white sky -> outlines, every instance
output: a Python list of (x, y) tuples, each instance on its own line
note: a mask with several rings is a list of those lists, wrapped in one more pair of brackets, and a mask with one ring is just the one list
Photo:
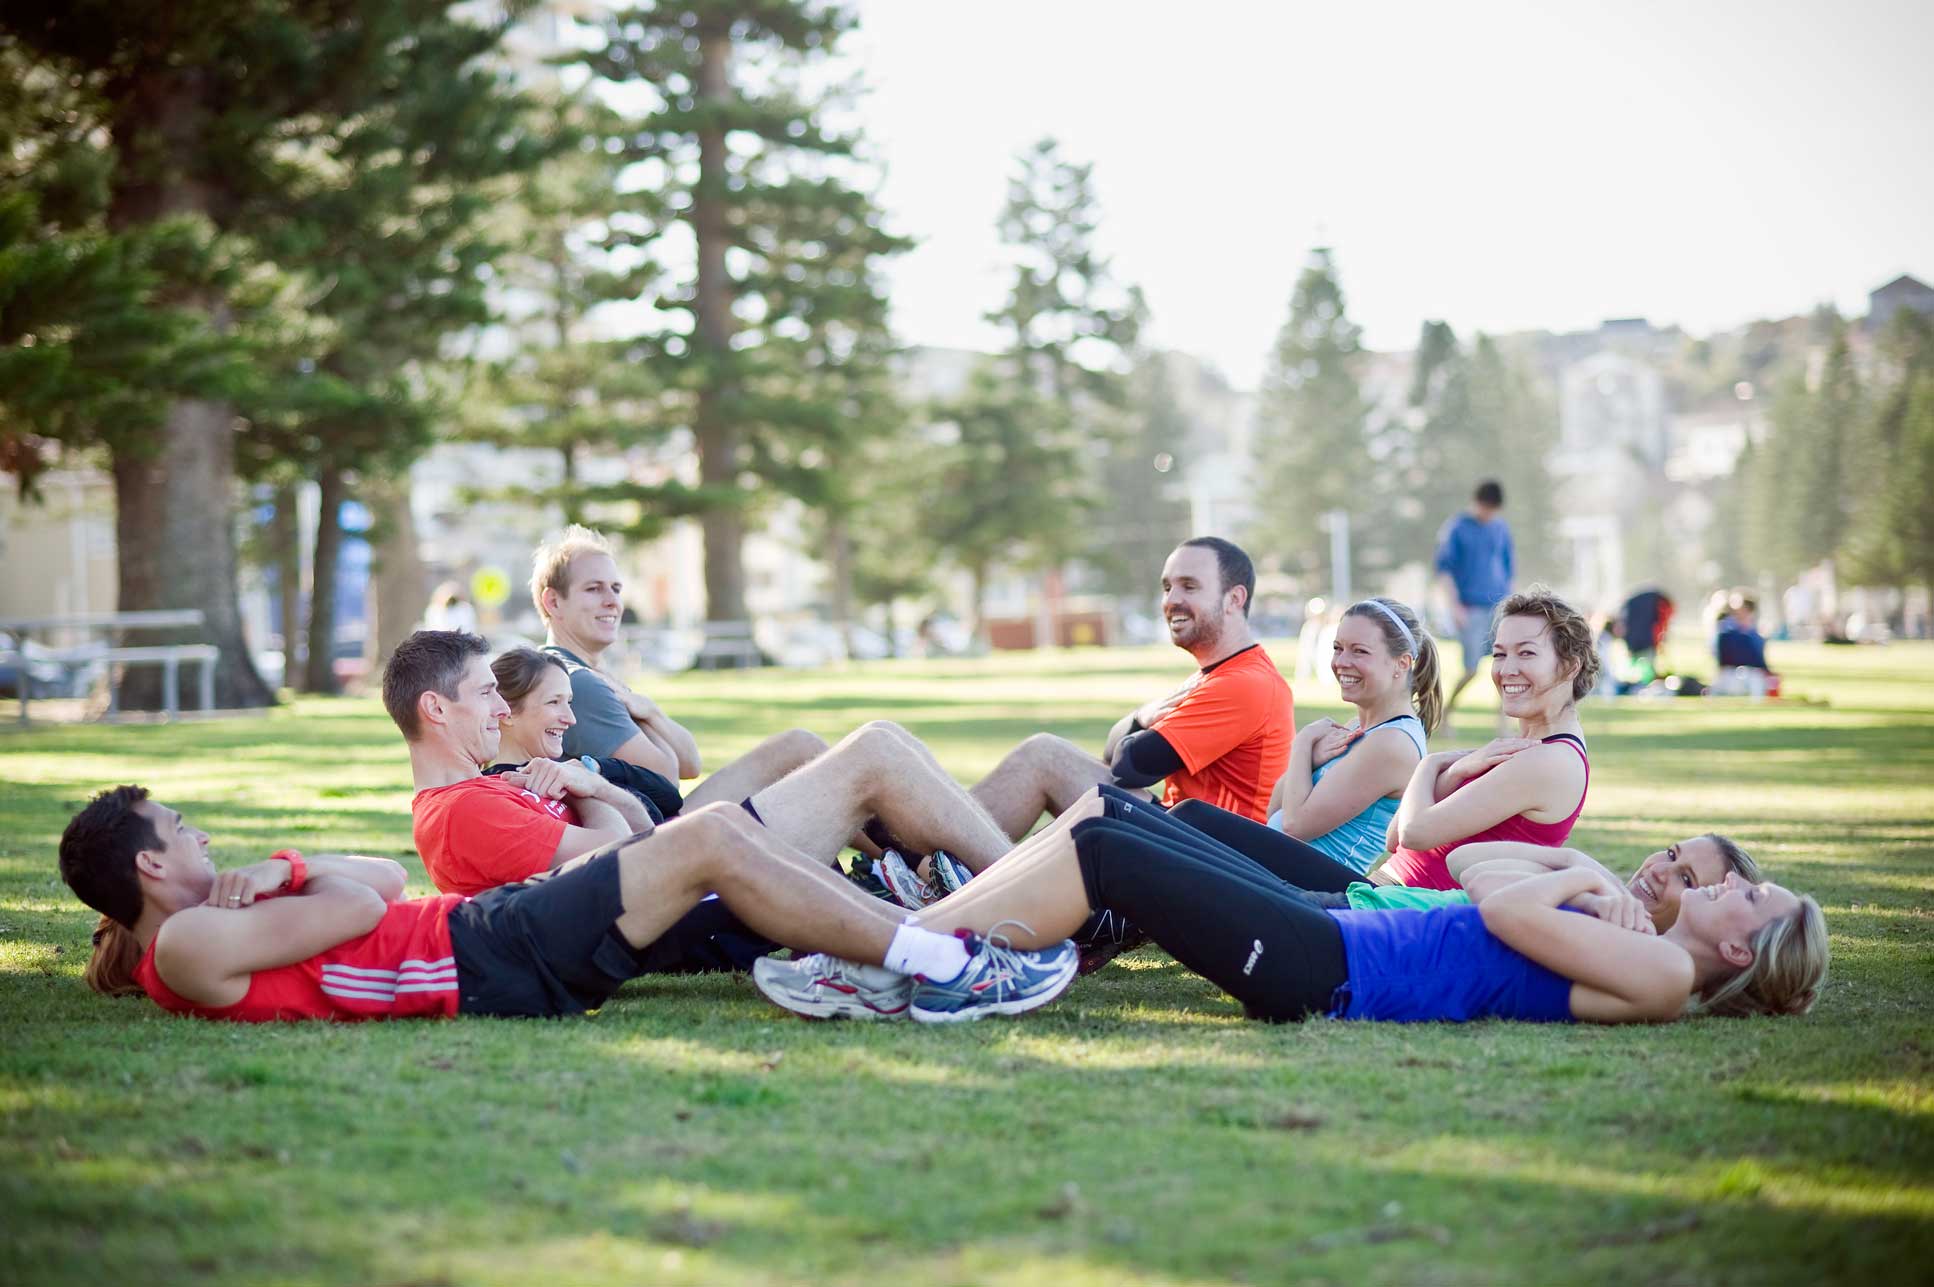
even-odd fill
[(1866, 291), (1905, 271), (1934, 282), (1934, 2), (1907, 0), (1566, 4), (1147, 3), (1143, 0), (860, 0), (860, 28), (846, 49), (870, 90), (859, 116), (886, 173), (883, 195), (896, 229), (921, 241), (890, 270), (896, 331), (908, 342), (983, 348), (997, 342), (978, 318), (1005, 293), (994, 226), (1015, 152), (1048, 133), (1076, 160), (1092, 161), (1104, 215), (1102, 241), (1120, 277), (1147, 291), (1154, 343), (1207, 357), (1241, 386), (1254, 386), (1309, 246), (1334, 246), (1350, 308), (1372, 348), (1409, 348), (1424, 318), (1446, 318), (1459, 332), (1589, 328), (1605, 317), (1638, 315), (1704, 332), (1827, 302), (1864, 313)]

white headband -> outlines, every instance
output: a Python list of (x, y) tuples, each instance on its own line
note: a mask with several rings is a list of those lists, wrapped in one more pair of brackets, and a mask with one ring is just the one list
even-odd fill
[(1359, 601), (1359, 605), (1368, 605), (1380, 611), (1396, 625), (1406, 643), (1408, 652), (1415, 657), (1417, 653), (1417, 643), (1411, 631), (1396, 612), (1376, 597)]

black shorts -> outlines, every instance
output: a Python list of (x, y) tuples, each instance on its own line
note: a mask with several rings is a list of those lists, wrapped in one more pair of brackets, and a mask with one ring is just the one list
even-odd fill
[(646, 974), (742, 969), (775, 946), (751, 934), (716, 898), (701, 902), (650, 945), (634, 950), (614, 928), (623, 911), (616, 846), (610, 846), (577, 869), (552, 879), (499, 887), (454, 908), (448, 921), (459, 979), (459, 1013), (519, 1017), (568, 1016), (599, 1008), (625, 981)]

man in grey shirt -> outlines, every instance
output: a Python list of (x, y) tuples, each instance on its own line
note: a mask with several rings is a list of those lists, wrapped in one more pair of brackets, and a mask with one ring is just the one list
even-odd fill
[[(570, 673), (575, 724), (565, 732), (564, 749), (567, 756), (613, 757), (650, 769), (675, 782), (697, 777), (704, 767), (694, 736), (648, 697), (633, 691), (598, 665), (616, 638), (622, 611), (620, 574), (606, 539), (589, 529), (573, 524), (559, 540), (540, 546), (533, 556), (532, 599), (548, 630), (545, 650), (559, 656)], [(687, 808), (714, 802), (736, 803), (757, 793), (828, 749), (824, 740), (807, 730), (794, 729), (767, 738), (744, 756), (721, 767), (685, 797)]]

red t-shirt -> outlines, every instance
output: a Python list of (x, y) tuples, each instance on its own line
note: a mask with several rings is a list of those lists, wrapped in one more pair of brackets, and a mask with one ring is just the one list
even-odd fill
[(414, 841), (432, 882), (443, 892), (470, 895), (523, 880), (550, 867), (566, 826), (576, 824), (574, 812), (560, 801), (544, 799), (493, 776), (482, 776), (446, 786), (418, 791), (412, 803)]
[(227, 1007), (209, 1007), (177, 995), (162, 981), (155, 966), (155, 943), (151, 943), (136, 968), (136, 980), (153, 1001), (168, 1011), (212, 1019), (252, 1022), (322, 1019), (353, 1021), (386, 1018), (454, 1016), (458, 1009), (458, 982), (448, 923), (449, 913), (464, 899), (443, 895), (391, 903), (375, 929), (302, 961), (252, 973), (244, 999)]
[(1163, 801), (1165, 808), (1191, 797), (1260, 822), (1266, 821), (1268, 801), (1276, 782), (1286, 770), (1295, 731), (1291, 690), (1262, 646), (1254, 645), (1211, 666), (1197, 685), (1173, 711), (1152, 726), (1168, 742), (1183, 762), (1183, 771), (1167, 777)]

